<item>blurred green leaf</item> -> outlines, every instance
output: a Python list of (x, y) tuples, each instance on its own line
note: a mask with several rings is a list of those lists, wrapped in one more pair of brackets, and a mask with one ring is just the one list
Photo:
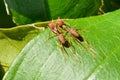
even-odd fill
[[(64, 47), (62, 47), (58, 44), (57, 37), (51, 37), (54, 35), (52, 34), (50, 39), (48, 39), (48, 36), (50, 31), (46, 29), (43, 33), (40, 34), (27, 44), (27, 45), (20, 53), (10, 68), (5, 75), (3, 80), (119, 80), (120, 78), (120, 51), (120, 23), (120, 14), (120, 10), (118, 10), (111, 13), (108, 13), (101, 16), (85, 18), (72, 20), (68, 21), (69, 25), (78, 29), (80, 29), (83, 31), (79, 31), (89, 43), (93, 46), (95, 51), (97, 52), (97, 56), (95, 57), (90, 54), (92, 52), (90, 52), (85, 49), (79, 44), (67, 35), (66, 36), (72, 44), (73, 51), (75, 51), (77, 55), (77, 58), (81, 59), (81, 63), (80, 64), (73, 55), (70, 49), (72, 47), (68, 48), (65, 48), (69, 55), (68, 58), (66, 55), (66, 60), (64, 60), (64, 58), (63, 54), (66, 53), (61, 50)], [(88, 46), (83, 42), (82, 44), (86, 46)]]
[(12, 20), (11, 15), (7, 14), (7, 10), (6, 12), (7, 8), (6, 6), (5, 8), (5, 5), (4, 0), (0, 0), (0, 28), (4, 28), (9, 27), (9, 28), (15, 26), (15, 25)]
[(6, 29), (0, 28), (0, 62), (2, 66), (3, 66), (6, 71), (10, 65), (16, 57), (21, 50), (28, 42), (42, 31), (40, 28), (40, 30), (35, 28), (31, 25), (22, 25), (24, 26), (19, 26), (15, 28), (10, 28)]
[(61, 0), (33, 0), (35, 1), (31, 0), (25, 0), (21, 1), (19, 0), (15, 0), (9, 1), (11, 0), (6, 0), (6, 3), (7, 1), (9, 7), (12, 14), (13, 19), (17, 25), (23, 24), (30, 23), (37, 21), (44, 21), (59, 18), (57, 17), (66, 18), (74, 18), (88, 16), (94, 15), (98, 13), (99, 7), (101, 3), (101, 0), (65, 0), (67, 1)]
[(67, 1), (61, 0), (57, 0), (59, 1), (53, 0), (48, 0), (48, 4), (51, 17), (51, 18), (56, 19), (57, 19), (59, 15), (61, 18), (75, 18), (89, 16), (94, 15), (98, 13), (99, 7), (101, 4), (101, 0), (96, 0), (98, 1), (94, 0), (65, 0)]

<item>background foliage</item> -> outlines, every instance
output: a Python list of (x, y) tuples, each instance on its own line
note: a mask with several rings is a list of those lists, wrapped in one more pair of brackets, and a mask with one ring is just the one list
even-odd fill
[[(119, 19), (120, 10), (114, 11), (120, 7), (120, 0), (105, 0), (102, 10), (106, 13), (102, 15), (98, 15), (100, 6), (103, 4), (101, 0), (65, 0), (67, 1), (61, 0), (24, 0), (25, 1), (13, 0), (11, 1), (7, 0), (5, 1), (1, 0), (0, 3), (1, 4), (0, 11), (0, 63), (1, 61), (0, 70), (0, 79), (4, 76), (4, 80), (31, 80), (35, 79), (60, 80), (73, 80), (71, 79), (80, 80), (87, 80), (92, 79), (99, 80), (103, 79), (112, 80), (118, 80), (120, 76), (119, 70), (119, 59), (120, 61), (119, 52), (119, 44), (120, 40), (119, 31), (120, 23)], [(79, 32), (84, 36), (86, 40), (88, 40), (93, 47), (94, 47), (98, 54), (97, 59), (88, 54), (91, 53), (87, 51), (79, 45), (75, 43), (72, 38), (69, 38), (71, 36), (67, 36), (72, 43), (75, 51), (82, 62), (78, 63), (71, 54), (70, 49), (66, 49), (69, 54), (70, 54), (76, 65), (74, 67), (71, 63), (70, 60), (64, 61), (62, 54), (63, 53), (58, 45), (56, 37), (52, 38), (45, 43), (44, 42), (51, 31), (47, 29), (47, 24), (50, 22), (42, 22), (47, 21), (53, 19), (57, 19), (58, 17), (66, 19), (67, 18), (74, 19), (65, 21), (72, 27), (74, 27), (80, 30)], [(7, 70), (6, 76), (4, 75)], [(8, 66), (10, 68), (8, 71)], [(88, 45), (83, 44), (86, 46)], [(48, 48), (49, 45), (49, 50)]]

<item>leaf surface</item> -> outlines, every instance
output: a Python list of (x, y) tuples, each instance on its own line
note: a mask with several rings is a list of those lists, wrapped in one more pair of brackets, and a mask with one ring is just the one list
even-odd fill
[[(66, 36), (69, 40), (71, 42), (73, 51), (75, 51), (77, 58), (79, 58), (81, 62), (78, 61), (71, 51), (69, 47), (64, 49), (68, 52), (69, 56), (66, 56), (66, 60), (63, 55), (66, 54), (62, 49), (63, 49), (58, 43), (57, 37), (51, 37), (56, 35), (52, 34), (50, 39), (47, 39), (48, 36), (50, 31), (47, 29), (41, 34), (40, 34), (27, 44), (26, 46), (20, 53), (6, 74), (3, 80), (119, 80), (120, 78), (120, 53), (120, 25), (120, 14), (120, 10), (118, 10), (113, 12), (105, 14), (100, 16), (84, 18), (72, 20), (67, 21), (66, 23), (68, 23), (71, 27), (75, 27), (76, 29), (81, 29), (81, 31), (79, 30), (79, 33), (84, 36), (84, 37), (93, 47), (96, 52), (96, 56), (91, 55), (91, 51), (88, 51), (67, 34)], [(83, 42), (84, 47), (88, 45)]]
[(41, 32), (42, 32), (42, 28), (41, 30), (39, 29), (34, 28), (32, 25), (22, 25), (24, 26), (20, 26), (13, 28), (5, 28), (7, 29), (0, 28), (0, 61), (1, 65), (5, 68), (6, 71), (10, 65), (18, 54), (27, 43), (33, 38)]

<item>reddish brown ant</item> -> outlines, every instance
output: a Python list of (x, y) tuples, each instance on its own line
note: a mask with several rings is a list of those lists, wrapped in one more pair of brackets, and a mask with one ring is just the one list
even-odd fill
[[(76, 54), (73, 50), (73, 49), (69, 47), (71, 47), (71, 44), (70, 43), (65, 37), (57, 28), (55, 23), (52, 22), (48, 24), (48, 26), (52, 31), (52, 32), (56, 34), (58, 38), (58, 40), (60, 43), (61, 45), (62, 43), (63, 49), (62, 50), (66, 53), (67, 53), (68, 56), (68, 54), (67, 52), (64, 47), (69, 48), (70, 48), (71, 52), (72, 52), (75, 57), (76, 55), (74, 54)], [(78, 57), (76, 57), (78, 60), (80, 63), (80, 59), (79, 61)], [(71, 60), (71, 59), (70, 58), (70, 60)]]
[(59, 19), (58, 19), (56, 23), (57, 25), (66, 31), (73, 37), (74, 37), (80, 41), (82, 41), (80, 42), (84, 41), (84, 38), (78, 33), (76, 29), (72, 28), (70, 28), (68, 29), (64, 23), (63, 20)]
[(52, 31), (52, 32), (56, 34), (60, 43), (64, 46), (68, 48), (69, 46), (70, 48), (70, 43), (69, 42), (65, 37), (64, 35), (60, 33), (60, 32), (56, 27), (56, 26), (53, 22), (48, 25), (48, 26)]
[[(96, 53), (91, 47), (91, 46), (88, 42), (88, 41), (84, 39), (82, 35), (81, 36), (75, 28), (67, 28), (62, 19), (58, 19), (56, 23), (58, 27), (59, 27), (63, 29), (69, 33), (67, 34), (71, 34), (69, 35), (73, 37), (76, 39), (77, 39), (77, 40), (82, 46), (88, 50), (87, 47), (86, 47), (80, 42), (84, 42), (83, 41), (88, 44), (89, 44), (89, 48), (92, 52), (92, 53)], [(95, 56), (96, 55), (94, 55), (94, 56)], [(93, 55), (93, 54), (92, 54), (92, 55)]]

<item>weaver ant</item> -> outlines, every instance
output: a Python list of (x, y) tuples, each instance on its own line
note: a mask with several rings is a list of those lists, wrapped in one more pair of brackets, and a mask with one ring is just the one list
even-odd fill
[[(59, 30), (58, 28), (57, 30), (56, 24), (52, 22), (48, 24), (48, 27), (51, 29), (54, 34), (56, 34), (56, 35), (58, 38), (59, 43), (62, 45), (62, 49), (69, 57), (69, 55), (65, 49), (64, 47), (69, 48), (70, 48), (70, 50), (73, 54), (78, 60), (80, 63), (80, 61), (76, 55), (76, 54), (72, 48), (71, 49), (71, 44), (70, 43), (65, 37)], [(70, 60), (71, 60), (71, 59), (70, 58)]]
[(68, 34), (74, 38), (77, 39), (77, 40), (82, 46), (88, 50), (87, 47), (86, 47), (80, 42), (84, 42), (90, 45), (89, 46), (90, 51), (92, 51), (92, 53), (96, 53), (92, 48), (90, 44), (89, 44), (87, 40), (84, 39), (82, 35), (81, 36), (75, 28), (67, 28), (66, 23), (65, 25), (62, 19), (58, 19), (56, 22), (57, 26), (61, 28), (66, 31), (67, 31)]
[(82, 41), (80, 42), (84, 41), (84, 38), (78, 33), (76, 29), (72, 28), (70, 28), (68, 29), (64, 23), (63, 20), (59, 19), (58, 19), (56, 23), (57, 23), (57, 25), (66, 31), (73, 37), (74, 37), (80, 41)]
[(63, 34), (61, 34), (61, 33), (56, 27), (54, 23), (53, 22), (48, 25), (48, 26), (52, 31), (52, 32), (56, 34), (60, 43), (64, 46), (66, 47), (70, 47), (70, 44)]

